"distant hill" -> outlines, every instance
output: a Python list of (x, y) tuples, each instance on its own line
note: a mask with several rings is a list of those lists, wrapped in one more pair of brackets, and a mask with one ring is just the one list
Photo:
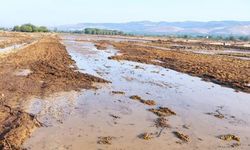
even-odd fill
[(182, 22), (158, 22), (143, 21), (139, 22), (117, 23), (82, 23), (70, 25), (63, 25), (55, 27), (59, 30), (68, 31), (80, 30), (84, 30), (86, 28), (99, 28), (104, 29), (117, 30), (129, 33), (144, 34), (153, 34), (157, 35), (172, 34), (195, 34), (200, 35), (198, 34), (219, 35), (231, 35), (229, 34), (238, 35), (250, 35), (250, 21), (221, 21), (199, 22), (192, 21)]

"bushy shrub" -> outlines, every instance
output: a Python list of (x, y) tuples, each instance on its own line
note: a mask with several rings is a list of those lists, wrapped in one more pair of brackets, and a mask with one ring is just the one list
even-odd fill
[(17, 31), (17, 32), (21, 31), (20, 28), (20, 26), (14, 26), (13, 29), (13, 31)]
[(20, 31), (23, 32), (33, 32), (32, 26), (28, 25), (23, 25), (20, 27)]

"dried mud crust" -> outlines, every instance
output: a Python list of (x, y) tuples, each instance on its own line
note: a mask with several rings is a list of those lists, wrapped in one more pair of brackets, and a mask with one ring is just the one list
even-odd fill
[[(76, 71), (76, 67), (69, 67), (74, 66), (75, 62), (70, 57), (66, 50), (65, 46), (60, 43), (58, 37), (54, 35), (47, 35), (37, 42), (14, 53), (12, 53), (0, 60), (0, 108), (1, 106), (0, 123), (1, 126), (0, 131), (1, 139), (0, 137), (1, 149), (9, 149), (9, 145), (13, 149), (20, 149), (21, 145), (35, 127), (36, 127), (34, 117), (31, 115), (23, 112), (19, 106), (22, 102), (28, 99), (32, 96), (44, 97), (55, 92), (77, 90), (83, 89), (96, 88), (91, 84), (94, 82), (106, 82), (105, 80)], [(21, 69), (27, 69), (31, 72), (26, 76), (17, 76), (15, 72)], [(15, 110), (14, 112), (10, 112), (7, 108), (11, 110)]]
[(250, 75), (249, 77), (250, 71), (250, 61), (247, 61), (231, 58), (224, 56), (216, 56), (201, 54), (196, 54), (189, 52), (183, 52), (171, 50), (171, 51), (164, 50), (160, 50), (155, 48), (149, 47), (146, 44), (144, 47), (142, 42), (140, 46), (134, 42), (109, 42), (117, 49), (119, 50), (122, 55), (118, 55), (110, 57), (110, 59), (121, 60), (126, 60), (133, 61), (150, 64), (158, 65), (163, 67), (172, 69), (177, 71), (186, 73), (191, 75), (200, 77), (205, 80), (206, 80), (229, 87), (246, 92), (250, 92)]

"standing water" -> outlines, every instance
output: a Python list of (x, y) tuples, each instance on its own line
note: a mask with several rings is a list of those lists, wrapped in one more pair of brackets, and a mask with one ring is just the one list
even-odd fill
[[(31, 149), (42, 149), (46, 150), (63, 149), (130, 149), (134, 150), (145, 149), (155, 149), (159, 150), (174, 149), (231, 149), (235, 146), (241, 149), (250, 149), (250, 94), (240, 92), (236, 92), (232, 89), (208, 82), (203, 81), (199, 78), (191, 76), (158, 66), (143, 64), (134, 62), (110, 60), (108, 56), (118, 55), (118, 51), (110, 46), (107, 50), (97, 50), (93, 43), (74, 40), (74, 36), (63, 38), (72, 40), (63, 40), (63, 42), (69, 53), (76, 62), (79, 71), (112, 81), (108, 84), (96, 84), (98, 90), (84, 90), (80, 92), (72, 92), (58, 93), (45, 99), (36, 98), (31, 101), (27, 111), (37, 115), (39, 120), (48, 126), (36, 130), (28, 140), (24, 143), (24, 148)], [(166, 117), (167, 121), (170, 127), (166, 128), (157, 128), (154, 120), (158, 117), (147, 109), (160, 107), (169, 107), (177, 115)], [(220, 140), (218, 136), (226, 134), (232, 134), (240, 137), (241, 143)], [(157, 106), (149, 106), (129, 98), (133, 94), (147, 100), (154, 100)], [(173, 132), (179, 132), (189, 136), (189, 143), (182, 143)], [(143, 133), (148, 133), (156, 136), (149, 140), (141, 139), (139, 135)], [(98, 141), (102, 137), (111, 137), (111, 144), (103, 144)], [(224, 117), (216, 117), (216, 114), (222, 116)]]

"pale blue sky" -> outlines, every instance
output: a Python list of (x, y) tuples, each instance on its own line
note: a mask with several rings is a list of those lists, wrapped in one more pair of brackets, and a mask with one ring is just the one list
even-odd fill
[(50, 26), (64, 24), (73, 24), (83, 22), (119, 22), (140, 21), (144, 20), (155, 21), (210, 21), (233, 20), (250, 21), (250, 0), (0, 0), (0, 26), (11, 26), (16, 24), (29, 23), (40, 25), (48, 25)]

